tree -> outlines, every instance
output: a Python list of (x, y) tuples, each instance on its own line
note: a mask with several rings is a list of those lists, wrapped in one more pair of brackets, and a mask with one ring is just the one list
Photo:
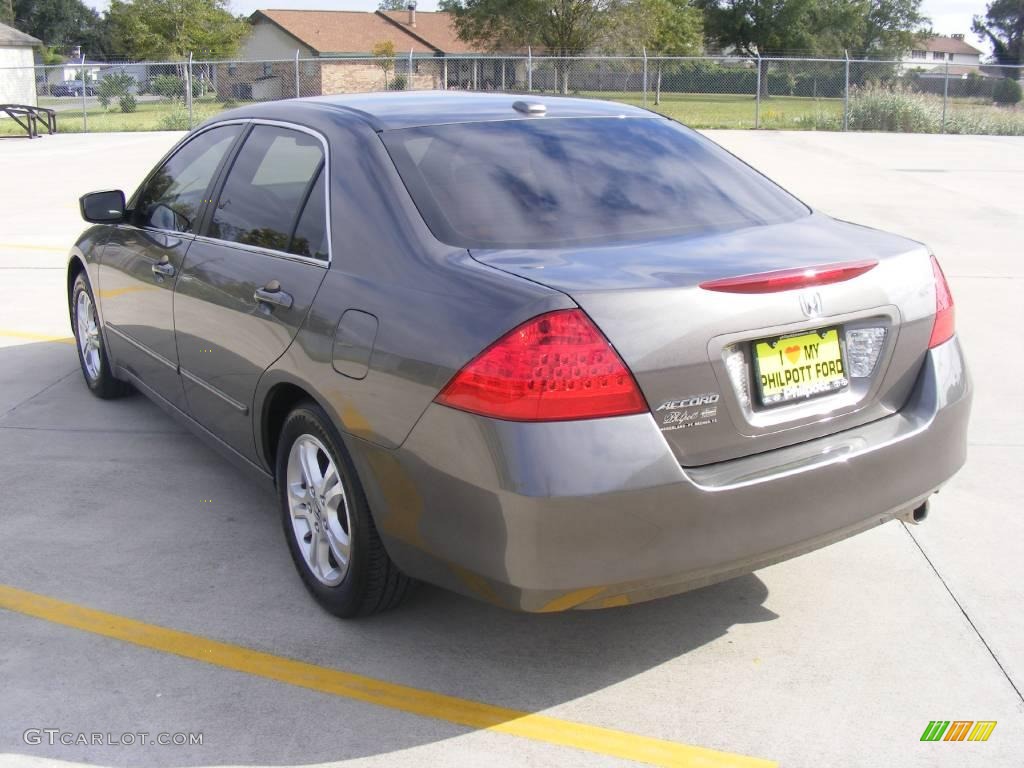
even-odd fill
[(836, 55), (847, 51), (854, 56), (866, 55), (880, 59), (899, 59), (912, 48), (916, 38), (924, 34), (929, 20), (920, 13), (921, 0), (818, 0), (817, 6), (812, 12), (817, 33), (814, 49), (819, 54)]
[(610, 27), (612, 12), (619, 4), (619, 0), (441, 0), (440, 9), (452, 14), (455, 28), (460, 39), (497, 51), (507, 51), (532, 46), (559, 58), (555, 63), (560, 89), (563, 93), (569, 91), (567, 63), (563, 57), (585, 52), (598, 42)]
[(137, 87), (137, 82), (134, 77), (124, 72), (110, 72), (99, 80), (96, 87), (96, 94), (102, 106), (107, 109), (112, 101), (130, 95), (131, 89)]
[(646, 49), (651, 55), (679, 56), (696, 55), (700, 53), (703, 43), (703, 13), (688, 0), (629, 0), (619, 3), (613, 11), (604, 47), (614, 53), (639, 54)]
[(599, 40), (608, 27), (611, 12), (618, 4), (613, 0), (441, 0), (440, 9), (452, 14), (457, 33), (462, 40), (476, 43), (494, 50), (505, 50), (528, 46), (539, 46), (552, 55), (567, 56), (584, 52)]
[(390, 70), (394, 67), (395, 61), (395, 45), (391, 40), (377, 42), (373, 47), (371, 51), (376, 60), (377, 65), (381, 68), (384, 74), (384, 90), (388, 89), (389, 80), (388, 75)]
[[(645, 52), (651, 56), (691, 56), (700, 54), (703, 46), (703, 13), (688, 0), (632, 0), (621, 3), (614, 13), (605, 45), (611, 52), (636, 55)], [(665, 62), (660, 58), (654, 58), (656, 88), (655, 105), (660, 103), (661, 82)]]
[[(697, 0), (697, 6), (703, 9), (706, 35), (724, 49), (731, 48), (747, 56), (780, 54), (787, 55), (813, 50), (816, 38), (813, 13), (818, 7), (818, 0)], [(760, 90), (762, 98), (768, 98), (768, 67), (761, 64), (759, 68)]]
[(377, 10), (382, 11), (397, 11), (406, 10), (408, 5), (409, 0), (380, 0)]
[[(974, 16), (972, 29), (978, 35), (986, 38), (991, 42), (997, 63), (1007, 65), (1024, 65), (1024, 0), (995, 0), (988, 4), (984, 18)], [(1007, 77), (1011, 76), (1007, 71)]]
[(97, 12), (79, 0), (13, 0), (14, 27), (41, 40), (48, 48), (67, 54), (73, 46), (79, 46), (88, 56), (111, 54), (107, 25)]
[(12, 0), (0, 0), (0, 22), (13, 27), (15, 18)]
[(723, 48), (731, 48), (747, 56), (781, 54), (790, 54), (812, 50), (815, 42), (815, 32), (812, 13), (817, 7), (817, 0), (697, 0), (697, 5), (704, 10), (706, 34)]
[(119, 53), (138, 59), (184, 59), (191, 52), (204, 58), (217, 58), (228, 57), (236, 53), (243, 38), (249, 32), (249, 26), (244, 19), (234, 17), (228, 9), (228, 0), (112, 0), (106, 17), (110, 25), (112, 42)]

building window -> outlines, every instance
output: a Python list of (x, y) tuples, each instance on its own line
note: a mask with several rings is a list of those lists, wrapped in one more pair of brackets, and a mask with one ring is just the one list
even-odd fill
[(933, 52), (932, 55), (933, 60), (944, 60), (945, 56), (946, 55), (942, 52)]
[(912, 50), (911, 55), (912, 59), (926, 59), (926, 51), (922, 50)]
[(264, 62), (263, 65), (263, 76), (271, 76), (273, 73), (273, 64), (270, 62)]

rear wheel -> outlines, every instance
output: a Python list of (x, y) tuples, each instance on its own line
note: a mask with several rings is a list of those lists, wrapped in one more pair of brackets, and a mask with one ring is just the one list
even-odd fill
[(92, 393), (101, 398), (108, 399), (123, 395), (131, 389), (128, 384), (114, 378), (100, 328), (93, 295), (87, 279), (81, 272), (75, 279), (71, 299), (72, 326), (73, 326), (81, 369), (86, 383)]
[(285, 420), (278, 443), (276, 475), (284, 531), (292, 558), (306, 587), (326, 610), (342, 618), (369, 615), (397, 605), (408, 591), (410, 580), (392, 563), (379, 538), (354, 467), (342, 442), (323, 410), (309, 402), (297, 408)]

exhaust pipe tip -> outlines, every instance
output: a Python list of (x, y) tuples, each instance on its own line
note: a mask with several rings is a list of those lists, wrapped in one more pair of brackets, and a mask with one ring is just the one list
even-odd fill
[(928, 499), (912, 512), (913, 523), (919, 524), (927, 518), (930, 508), (930, 501)]
[(898, 515), (899, 519), (906, 523), (919, 524), (923, 522), (927, 517), (929, 513), (930, 504), (929, 500), (925, 500), (923, 503), (913, 510), (908, 510)]

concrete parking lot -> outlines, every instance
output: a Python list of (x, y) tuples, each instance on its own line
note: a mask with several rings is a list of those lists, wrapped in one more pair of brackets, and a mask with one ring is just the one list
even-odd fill
[[(825, 213), (928, 241), (944, 265), (956, 299), (958, 330), (972, 364), (976, 387), (968, 464), (934, 501), (930, 518), (921, 527), (892, 523), (818, 552), (718, 585), (664, 600), (601, 612), (518, 615), (424, 586), (399, 610), (368, 620), (342, 623), (321, 611), (305, 593), (286, 551), (273, 499), (140, 396), (104, 403), (87, 393), (69, 337), (63, 268), (67, 249), (81, 228), (77, 195), (104, 187), (132, 188), (179, 134), (69, 135), (0, 143), (0, 765), (270, 765), (605, 766), (642, 761), (684, 765), (887, 766), (1019, 766), (1024, 758), (1024, 427), (1018, 330), (1024, 326), (1024, 138), (710, 131), (712, 137)], [(57, 729), (67, 734), (202, 733), (202, 745), (26, 743), (27, 729)], [(921, 742), (921, 734), (931, 720), (997, 721), (988, 742)]]

